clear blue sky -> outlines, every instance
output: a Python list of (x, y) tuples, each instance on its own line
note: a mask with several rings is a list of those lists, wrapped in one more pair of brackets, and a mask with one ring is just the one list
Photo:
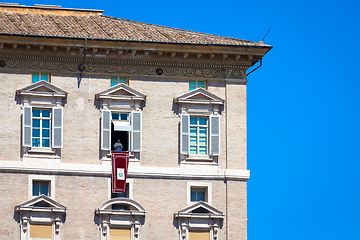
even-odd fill
[(274, 25), (264, 42), (275, 47), (264, 57), (263, 66), (248, 77), (248, 167), (252, 173), (248, 185), (248, 239), (252, 240), (355, 239), (360, 239), (359, 227), (360, 223), (360, 149), (359, 145), (360, 129), (360, 93), (360, 78), (358, 72), (359, 39), (360, 35), (360, 1), (275, 1), (241, 1), (237, 0), (221, 1), (185, 1), (95, 1), (41, 0), (39, 1), (14, 1), (25, 5), (50, 4), (73, 8), (103, 9), (105, 15), (160, 25), (244, 39), (258, 41), (262, 39), (271, 25)]

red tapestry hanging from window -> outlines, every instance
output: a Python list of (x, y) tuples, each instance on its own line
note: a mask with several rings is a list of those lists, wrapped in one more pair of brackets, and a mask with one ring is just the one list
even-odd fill
[(111, 151), (112, 157), (112, 192), (115, 193), (124, 193), (125, 191), (127, 174), (129, 161), (129, 152)]

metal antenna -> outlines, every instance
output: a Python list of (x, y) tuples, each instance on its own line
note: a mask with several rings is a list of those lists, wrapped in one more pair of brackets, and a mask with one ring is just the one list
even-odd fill
[(268, 34), (271, 29), (273, 25), (271, 25), (271, 26), (263, 38), (262, 41), (264, 41), (264, 40)]

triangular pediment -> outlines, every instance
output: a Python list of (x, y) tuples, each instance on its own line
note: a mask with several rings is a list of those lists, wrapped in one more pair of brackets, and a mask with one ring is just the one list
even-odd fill
[(174, 99), (176, 103), (181, 103), (200, 104), (216, 104), (221, 105), (224, 103), (224, 99), (221, 98), (205, 89), (201, 88), (198, 88), (191, 91), (177, 95)]
[(16, 205), (16, 210), (19, 211), (29, 211), (44, 210), (62, 212), (66, 212), (66, 207), (49, 197), (44, 195), (41, 195), (36, 197), (17, 206)]
[(97, 94), (97, 98), (100, 99), (104, 99), (123, 100), (132, 100), (130, 99), (139, 100), (145, 100), (146, 96), (146, 95), (132, 88), (125, 84), (121, 83)]
[(17, 93), (21, 96), (29, 95), (38, 96), (58, 97), (66, 97), (67, 93), (67, 92), (52, 84), (45, 81), (39, 81), (19, 90), (17, 90)]
[(224, 217), (224, 213), (218, 210), (207, 203), (202, 201), (200, 201), (176, 213), (176, 216), (179, 217), (187, 217), (185, 216), (191, 217), (189, 216), (194, 217), (198, 216), (201, 217), (202, 215), (211, 216), (214, 218), (222, 218)]

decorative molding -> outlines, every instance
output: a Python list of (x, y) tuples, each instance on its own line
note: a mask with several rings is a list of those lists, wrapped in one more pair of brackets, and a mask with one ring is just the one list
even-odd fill
[[(160, 178), (187, 179), (202, 179), (234, 180), (247, 181), (250, 177), (250, 170), (232, 169), (219, 169), (218, 167), (208, 166), (203, 166), (199, 169), (199, 165), (193, 165), (179, 168), (177, 167), (152, 167), (132, 165), (130, 163), (128, 177), (137, 177)], [(42, 160), (36, 160), (30, 161), (0, 161), (0, 170), (5, 172), (40, 173), (60, 174), (61, 173), (84, 175), (88, 175), (111, 176), (111, 165), (109, 164), (104, 165), (86, 164), (60, 163), (56, 163), (49, 165), (44, 165)]]
[[(175, 59), (176, 52), (168, 53), (171, 55), (168, 62), (162, 58), (164, 52), (158, 51), (156, 57), (149, 55), (151, 51), (145, 51), (144, 54), (137, 54), (137, 50), (133, 50), (119, 59), (110, 58), (108, 59), (98, 59), (95, 57), (88, 57), (85, 62), (85, 67), (84, 74), (100, 74), (105, 75), (115, 74), (129, 76), (145, 76), (161, 78), (167, 77), (174, 78), (188, 78), (211, 79), (223, 79), (227, 78), (236, 79), (246, 79), (246, 71), (249, 66), (235, 62), (236, 61), (225, 63), (226, 62), (204, 61), (187, 59), (190, 53), (183, 53), (183, 59)], [(73, 56), (69, 57), (71, 48), (67, 47), (62, 57), (46, 56), (41, 56), (38, 54), (31, 53), (24, 55), (0, 51), (0, 59), (6, 62), (4, 69), (36, 71), (64, 72), (73, 73), (80, 73), (78, 67), (82, 60)], [(162, 67), (163, 73), (161, 76), (156, 74), (156, 69)], [(202, 58), (203, 54), (198, 53), (195, 58), (199, 59)], [(80, 48), (80, 53), (82, 56), (85, 48)], [(124, 50), (120, 49), (117, 54), (122, 55)], [(59, 51), (54, 45), (52, 51)], [(108, 48), (104, 56), (111, 50)]]

